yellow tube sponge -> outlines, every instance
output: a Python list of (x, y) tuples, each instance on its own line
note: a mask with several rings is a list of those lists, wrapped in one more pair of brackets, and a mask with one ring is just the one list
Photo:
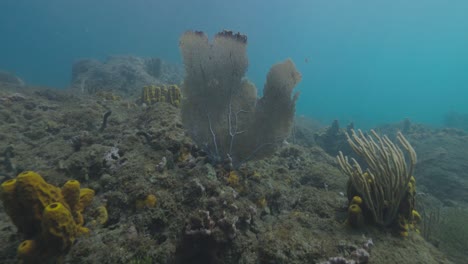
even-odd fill
[(358, 196), (354, 196), (351, 201), (351, 204), (361, 205), (362, 203), (362, 198)]
[(19, 202), (23, 205), (33, 205), (34, 209), (34, 213), (35, 219), (42, 219), (42, 212), (45, 207), (50, 204), (58, 201), (64, 203), (60, 188), (49, 184), (37, 173), (32, 171), (25, 171), (27, 172), (20, 173), (17, 177), (17, 193), (22, 196)]
[(347, 221), (351, 227), (358, 228), (363, 226), (364, 224), (364, 218), (361, 207), (357, 204), (351, 204), (348, 209), (348, 221)]
[(152, 194), (151, 194), (147, 196), (145, 200), (145, 203), (147, 207), (152, 208), (156, 206), (157, 200), (156, 196)]
[(181, 92), (180, 88), (176, 85), (164, 85), (158, 86), (152, 85), (143, 87), (143, 91), (140, 99), (141, 103), (152, 104), (159, 102), (166, 102), (171, 104), (177, 107), (180, 105), (181, 97)]
[(107, 223), (108, 219), (108, 213), (106, 207), (104, 205), (97, 207), (97, 214), (96, 221), (101, 225), (105, 225)]
[(66, 182), (62, 188), (62, 196), (63, 194), (65, 200), (69, 207), (70, 211), (72, 215), (75, 220), (76, 224), (80, 226), (84, 224), (84, 220), (82, 214), (82, 212), (84, 208), (80, 203), (81, 192), (80, 185), (79, 181), (75, 180), (70, 180)]
[(16, 179), (11, 179), (6, 181), (1, 185), (2, 191), (2, 195), (10, 195), (15, 192), (16, 188)]
[(79, 181), (75, 180), (70, 180), (66, 182), (62, 188), (62, 194), (64, 197), (65, 201), (69, 206), (72, 211), (76, 210), (80, 200), (80, 185)]
[(145, 199), (140, 199), (136, 200), (136, 207), (137, 209), (148, 208), (152, 208), (156, 206), (157, 202), (157, 198), (155, 195), (151, 194), (145, 197)]
[(24, 263), (33, 263), (36, 258), (37, 261), (37, 244), (35, 240), (25, 240), (19, 245), (17, 250), (17, 254), (20, 260)]
[(85, 188), (81, 188), (83, 189), (80, 189), (79, 198), (78, 202), (72, 212), (73, 218), (74, 216), (75, 221), (78, 226), (82, 226), (84, 224), (84, 220), (82, 214), (82, 213), (86, 207), (88, 207), (94, 197), (95, 193), (92, 189)]
[(71, 213), (63, 204), (57, 202), (51, 204), (46, 207), (43, 213), (42, 228), (42, 234), (45, 241), (51, 245), (50, 248), (54, 248), (60, 252), (66, 252), (69, 250), (78, 234), (78, 229), (76, 224)]
[(169, 103), (177, 107), (181, 106), (180, 105), (181, 96), (181, 92), (180, 88), (176, 85), (170, 85), (168, 89), (169, 97)]
[(409, 224), (407, 219), (402, 215), (399, 215), (398, 220), (399, 233), (401, 237), (408, 237), (410, 229), (410, 224)]
[(67, 253), (77, 236), (90, 231), (82, 225), (84, 224), (82, 213), (85, 208), (90, 204), (94, 196), (94, 191), (86, 188), (80, 189), (80, 183), (74, 180), (70, 180), (61, 188), (47, 183), (38, 173), (31, 171), (26, 171), (17, 175), (16, 179), (9, 180), (1, 184), (0, 192), (0, 196), (7, 213), (17, 227), (19, 232), (23, 234), (28, 240), (24, 241), (18, 248), (18, 256), (22, 259), (23, 263), (46, 263), (55, 257), (59, 257)]
[[(8, 214), (15, 224), (15, 226), (18, 220), (17, 213), (20, 210), (17, 201), (15, 200), (16, 194), (16, 179), (10, 179), (1, 184), (1, 187), (0, 198), (3, 202), (5, 209), (6, 213)], [(15, 217), (15, 219), (12, 218)]]
[(2, 200), (8, 214), (20, 232), (25, 234), (27, 237), (31, 237), (40, 230), (40, 222), (42, 218), (42, 213), (45, 207), (49, 204), (58, 201), (64, 203), (63, 197), (59, 188), (56, 187), (45, 182), (43, 178), (39, 174), (32, 171), (26, 171), (19, 174), (16, 179), (5, 182), (2, 186), (3, 191)]
[(84, 209), (90, 205), (93, 199), (95, 194), (94, 190), (87, 188), (80, 189), (79, 205), (78, 205), (77, 209), (79, 212), (83, 212)]

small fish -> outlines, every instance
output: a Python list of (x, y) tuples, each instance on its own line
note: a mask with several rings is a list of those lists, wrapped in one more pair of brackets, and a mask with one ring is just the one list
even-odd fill
[(309, 58), (307, 57), (304, 59), (305, 63), (308, 63), (309, 62)]

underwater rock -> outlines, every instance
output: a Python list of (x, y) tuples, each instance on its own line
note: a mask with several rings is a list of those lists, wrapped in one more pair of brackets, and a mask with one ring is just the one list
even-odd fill
[(149, 74), (155, 78), (159, 78), (161, 75), (161, 71), (162, 63), (161, 59), (157, 58), (150, 58), (145, 61), (146, 70), (148, 73)]
[[(429, 193), (447, 204), (454, 202), (468, 202), (468, 165), (465, 158), (468, 154), (468, 133), (460, 129), (452, 128), (431, 129), (430, 127), (420, 124), (411, 124), (411, 130), (405, 135), (418, 152), (418, 162), (415, 168), (418, 184)], [(401, 123), (383, 125), (377, 128), (380, 131), (385, 134), (391, 134), (403, 128), (404, 121)]]
[(318, 121), (314, 119), (302, 115), (294, 117), (294, 123), (290, 137), (287, 140), (292, 143), (303, 146), (310, 147), (316, 145), (315, 138), (315, 134), (319, 132), (324, 126)]
[(457, 128), (466, 131), (468, 131), (468, 115), (467, 113), (449, 112), (444, 115), (444, 119), (443, 122), (446, 127)]
[[(353, 150), (351, 150), (346, 142), (345, 130), (340, 128), (338, 120), (334, 120), (330, 126), (314, 134), (316, 144), (318, 145), (330, 155), (335, 156), (340, 150), (347, 155), (351, 154)], [(346, 132), (347, 131), (354, 127), (352, 123), (347, 126)]]
[(4, 71), (0, 70), (0, 83), (11, 85), (24, 86), (24, 84), (25, 84), (23, 80), (11, 73)]
[(84, 59), (73, 63), (71, 88), (80, 92), (93, 94), (98, 92), (111, 91), (126, 95), (133, 95), (140, 92), (143, 87), (149, 85), (155, 85), (167, 83), (180, 83), (182, 79), (182, 71), (181, 67), (164, 62), (157, 58), (144, 58), (129, 56), (112, 56), (103, 62), (91, 59)]

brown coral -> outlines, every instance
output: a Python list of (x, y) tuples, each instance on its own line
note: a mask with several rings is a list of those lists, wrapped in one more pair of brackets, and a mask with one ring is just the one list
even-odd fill
[(184, 33), (180, 39), (180, 48), (183, 58), (186, 74), (183, 89), (182, 115), (184, 124), (196, 142), (204, 146), (214, 160), (218, 162), (229, 158), (236, 166), (248, 159), (260, 158), (271, 154), (283, 141), (289, 134), (294, 116), (297, 94), (292, 97), (292, 91), (301, 78), (292, 61), (288, 60), (273, 66), (268, 74), (263, 97), (258, 100), (256, 87), (244, 77), (248, 66), (248, 60), (246, 51), (247, 43), (247, 37), (239, 33), (224, 31), (215, 35), (214, 40), (210, 43), (207, 36), (199, 32), (189, 32)]

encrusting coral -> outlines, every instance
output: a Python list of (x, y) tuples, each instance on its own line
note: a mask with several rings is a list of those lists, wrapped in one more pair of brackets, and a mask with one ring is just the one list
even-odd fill
[(61, 188), (55, 186), (47, 183), (39, 174), (32, 171), (26, 171), (21, 173), (14, 179), (8, 180), (1, 185), (1, 190), (0, 197), (7, 213), (18, 229), (27, 239), (20, 244), (17, 253), (22, 263), (41, 263), (61, 257), (67, 253), (73, 244), (76, 238), (89, 232), (87, 228), (83, 226), (84, 222), (82, 214), (84, 209), (90, 204), (94, 196), (94, 191), (86, 188), (80, 188), (80, 183), (75, 180), (70, 180)]

